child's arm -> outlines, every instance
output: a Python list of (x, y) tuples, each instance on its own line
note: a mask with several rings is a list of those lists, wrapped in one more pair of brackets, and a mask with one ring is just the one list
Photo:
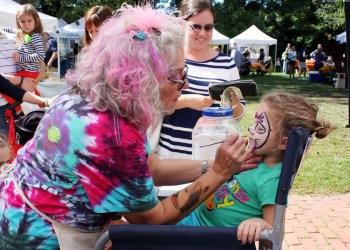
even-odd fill
[[(243, 244), (247, 243), (251, 243), (255, 241), (259, 241), (261, 231), (264, 229), (271, 229), (272, 227), (275, 205), (265, 205), (263, 208), (263, 219), (258, 218), (254, 218), (246, 220), (240, 223), (239, 228), (238, 226), (237, 236), (238, 240), (241, 240)], [(271, 247), (271, 245), (269, 241), (261, 241), (261, 244), (266, 247)], [(284, 227), (283, 229), (283, 234), (284, 232)]]
[(39, 76), (35, 79), (36, 85), (36, 87), (43, 78), (44, 80), (44, 76), (46, 69), (46, 65), (44, 61), (41, 61), (40, 63), (40, 67)]

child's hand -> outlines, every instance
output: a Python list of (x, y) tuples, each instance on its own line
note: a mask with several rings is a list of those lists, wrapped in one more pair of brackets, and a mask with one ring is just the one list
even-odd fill
[(244, 221), (240, 223), (239, 227), (238, 225), (237, 236), (238, 240), (242, 241), (243, 244), (249, 243), (250, 244), (254, 242), (259, 240), (261, 231), (266, 228), (266, 229), (270, 229), (271, 227), (267, 222), (262, 219), (258, 218), (253, 218)]
[(19, 53), (18, 52), (14, 52), (13, 55), (13, 60), (16, 62), (20, 61), (19, 60)]

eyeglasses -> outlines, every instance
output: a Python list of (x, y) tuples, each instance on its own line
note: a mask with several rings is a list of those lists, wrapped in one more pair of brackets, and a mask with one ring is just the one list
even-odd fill
[(183, 72), (183, 76), (182, 80), (178, 79), (176, 79), (169, 77), (168, 80), (175, 83), (179, 83), (180, 84), (177, 89), (177, 90), (181, 90), (183, 88), (187, 81), (187, 77), (188, 67), (186, 64), (185, 66), (182, 72)]
[(207, 32), (209, 32), (213, 30), (214, 26), (214, 24), (207, 24), (203, 26), (199, 24), (190, 24), (190, 28), (191, 27), (193, 31), (198, 32), (202, 30), (202, 28)]

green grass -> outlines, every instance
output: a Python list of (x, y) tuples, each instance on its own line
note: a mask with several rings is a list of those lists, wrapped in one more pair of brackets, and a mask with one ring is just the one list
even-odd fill
[(273, 73), (272, 75), (251, 77), (251, 74), (243, 79), (254, 79), (257, 84), (259, 93), (257, 97), (250, 97), (246, 98), (247, 108), (247, 113), (240, 123), (245, 134), (247, 134), (247, 128), (252, 124), (254, 115), (259, 101), (263, 94), (270, 90), (280, 89), (304, 96), (319, 106), (319, 112), (318, 117), (327, 119), (337, 126), (337, 129), (324, 139), (314, 139), (313, 144), (306, 157), (293, 186), (292, 193), (297, 194), (329, 194), (350, 192), (350, 128), (344, 127), (349, 124), (348, 97), (348, 90), (340, 89), (335, 89), (333, 85), (329, 84), (322, 84), (305, 81), (291, 80), (288, 75), (280, 73)]

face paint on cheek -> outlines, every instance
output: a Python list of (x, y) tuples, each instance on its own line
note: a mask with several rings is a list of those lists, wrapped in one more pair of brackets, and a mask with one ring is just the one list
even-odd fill
[(259, 115), (257, 114), (256, 113), (255, 117), (257, 121), (257, 125), (255, 129), (256, 131), (256, 132), (260, 138), (259, 140), (256, 140), (256, 148), (254, 149), (258, 149), (264, 146), (267, 142), (270, 136), (271, 129), (270, 128), (270, 124), (267, 116), (265, 112), (264, 112)]

